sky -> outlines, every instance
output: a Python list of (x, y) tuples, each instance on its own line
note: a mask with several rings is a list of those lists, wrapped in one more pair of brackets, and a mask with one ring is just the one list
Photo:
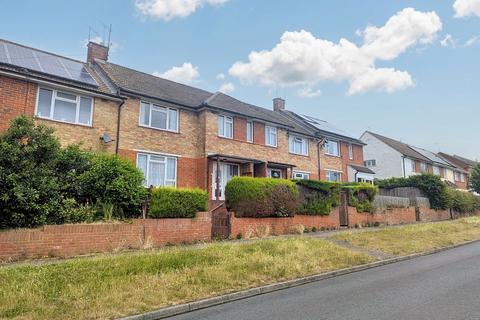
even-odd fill
[(362, 0), (129, 0), (29, 1), (3, 1), (0, 16), (0, 38), (82, 60), (86, 59), (86, 43), (89, 39), (106, 42), (108, 33), (104, 26), (112, 25), (109, 61), (214, 92), (221, 91), (248, 103), (270, 108), (274, 97), (284, 97), (287, 109), (321, 118), (358, 138), (366, 129), (435, 152), (441, 151), (480, 160), (480, 4), (480, 0), (392, 0), (388, 1)]

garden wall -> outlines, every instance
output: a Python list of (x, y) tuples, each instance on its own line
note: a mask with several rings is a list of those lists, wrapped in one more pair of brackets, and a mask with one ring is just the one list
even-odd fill
[(415, 207), (402, 208), (382, 209), (378, 209), (373, 213), (358, 213), (355, 207), (349, 207), (349, 226), (353, 228), (356, 224), (360, 226), (370, 224), (377, 222), (383, 225), (396, 225), (401, 224), (412, 223), (416, 222), (416, 216)]
[(436, 221), (447, 220), (451, 219), (451, 217), (450, 210), (436, 210), (428, 208), (420, 207), (419, 210), (419, 217), (420, 221)]
[(91, 253), (108, 252), (126, 249), (136, 249), (144, 247), (157, 247), (168, 243), (177, 244), (186, 242), (205, 241), (210, 239), (211, 231), (211, 218), (209, 213), (202, 212), (192, 219), (159, 219), (135, 220), (130, 224), (125, 223), (56, 225), (49, 225), (36, 229), (19, 229), (0, 232), (0, 260), (14, 260), (30, 258), (51, 257), (66, 257)]

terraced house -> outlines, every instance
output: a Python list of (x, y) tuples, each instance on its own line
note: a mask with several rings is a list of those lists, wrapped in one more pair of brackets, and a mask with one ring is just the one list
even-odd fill
[(373, 171), (363, 166), (363, 142), (316, 118), (296, 114), (285, 109), (285, 101), (279, 98), (274, 99), (273, 109), (268, 109), (249, 104), (222, 93), (213, 93), (164, 79), (109, 62), (107, 47), (92, 42), (88, 44), (87, 62), (81, 62), (0, 39), (0, 130), (5, 130), (12, 119), (21, 114), (32, 116), (38, 121), (54, 128), (63, 144), (82, 143), (84, 148), (105, 152), (115, 152), (135, 163), (144, 173), (146, 186), (198, 187), (209, 191), (212, 201), (223, 201), (225, 184), (234, 176), (319, 179), (334, 181), (373, 181)]
[(394, 177), (408, 177), (415, 174), (428, 173), (439, 175), (443, 180), (459, 189), (468, 190), (468, 171), (439, 154), (392, 139), (373, 132), (367, 131), (359, 138), (366, 144), (364, 150), (365, 166), (372, 168), (375, 172), (375, 178), (380, 179), (384, 179)]

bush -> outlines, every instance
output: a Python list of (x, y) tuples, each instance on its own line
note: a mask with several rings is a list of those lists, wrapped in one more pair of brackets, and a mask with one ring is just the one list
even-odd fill
[(422, 174), (408, 177), (409, 178), (392, 178), (375, 182), (378, 187), (387, 189), (391, 189), (399, 187), (414, 187), (420, 189), (430, 201), (430, 205), (432, 209), (443, 210), (450, 208), (450, 197), (447, 185), (443, 182), (439, 176), (431, 174)]
[(91, 203), (112, 204), (114, 207), (113, 216), (122, 218), (127, 217), (134, 217), (140, 214), (140, 206), (143, 202), (147, 194), (147, 192), (143, 185), (143, 173), (137, 168), (128, 159), (123, 159), (115, 155), (105, 154), (100, 154), (93, 157), (91, 167), (78, 178), (80, 185), (81, 195), (89, 199)]
[(474, 191), (478, 193), (480, 193), (480, 163), (473, 168), (473, 169), (470, 175), (469, 180), (469, 188)]
[(300, 204), (299, 213), (306, 215), (329, 215), (333, 207), (339, 206), (340, 202), (340, 191), (341, 183), (312, 180), (295, 180), (295, 183), (299, 186), (300, 194)]
[(474, 195), (468, 192), (460, 191), (452, 189), (449, 190), (451, 209), (459, 213), (471, 213), (480, 210), (480, 197)]
[(289, 180), (282, 179), (266, 178), (240, 177), (235, 177), (227, 183), (225, 190), (227, 208), (235, 212), (238, 217), (265, 217), (276, 216), (280, 217), (293, 216), (298, 206), (298, 191), (295, 183)]
[(342, 187), (342, 190), (346, 191), (348, 196), (348, 202), (349, 206), (356, 207), (358, 213), (367, 212), (373, 213), (375, 209), (373, 204), (375, 197), (378, 192), (378, 187), (372, 185), (367, 183), (349, 183)]
[(55, 223), (58, 224), (73, 223), (92, 222), (96, 220), (96, 213), (94, 209), (90, 206), (86, 204), (79, 204), (74, 199), (70, 198), (68, 199), (64, 199), (62, 203), (62, 207), (60, 210)]
[(198, 211), (207, 211), (208, 201), (208, 193), (200, 189), (177, 189), (170, 187), (159, 187), (152, 190), (149, 217), (156, 218), (193, 218)]

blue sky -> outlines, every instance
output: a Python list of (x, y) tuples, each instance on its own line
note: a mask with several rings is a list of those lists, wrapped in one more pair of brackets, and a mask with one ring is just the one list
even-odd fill
[[(97, 31), (92, 37), (103, 36), (102, 24), (112, 24), (112, 49), (110, 61), (149, 73), (163, 75), (211, 91), (224, 90), (240, 100), (270, 108), (272, 98), (279, 96), (285, 98), (288, 109), (322, 118), (358, 137), (366, 129), (435, 151), (443, 151), (480, 159), (480, 142), (478, 138), (480, 114), (480, 0), (361, 1), (355, 0), (292, 1), (248, 0), (196, 0), (26, 1), (17, 0), (3, 3), (0, 15), (0, 37), (6, 39), (83, 60), (86, 54), (84, 43), (88, 36), (90, 26)], [(250, 52), (257, 52), (256, 58), (249, 59)]]

